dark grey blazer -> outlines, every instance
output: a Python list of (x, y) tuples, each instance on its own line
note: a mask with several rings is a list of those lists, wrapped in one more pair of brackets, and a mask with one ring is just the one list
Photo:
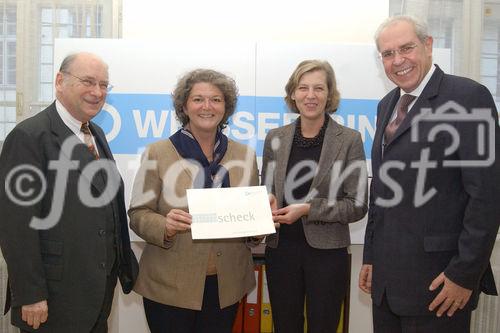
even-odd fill
[[(93, 196), (100, 196), (106, 185), (99, 176), (91, 180), (82, 175), (82, 170), (94, 159), (84, 144), (78, 144), (73, 151), (72, 160), (78, 161), (78, 168), (70, 171), (67, 179), (61, 218), (55, 226), (47, 230), (36, 230), (28, 226), (33, 216), (45, 218), (51, 209), (56, 179), (56, 173), (48, 167), (50, 161), (59, 159), (62, 144), (68, 137), (76, 138), (59, 116), (53, 103), (47, 109), (17, 125), (6, 138), (0, 158), (0, 179), (5, 180), (8, 173), (15, 167), (21, 165), (30, 165), (40, 170), (46, 181), (47, 188), (41, 200), (25, 207), (20, 207), (10, 200), (4, 185), (0, 186), (0, 208), (2, 212), (0, 223), (0, 245), (8, 266), (13, 324), (25, 330), (31, 330), (20, 317), (20, 306), (47, 299), (49, 310), (48, 322), (42, 325), (36, 332), (89, 332), (97, 320), (103, 301), (106, 279), (106, 270), (102, 265), (106, 260), (106, 238), (103, 233), (109, 214), (109, 206), (92, 208), (83, 204), (77, 195), (78, 182), (91, 189)], [(117, 215), (113, 220), (120, 222), (115, 227), (117, 249), (116, 253), (120, 280), (125, 294), (131, 291), (137, 272), (137, 261), (130, 247), (122, 184), (120, 177), (120, 185), (114, 201)], [(101, 159), (114, 160), (102, 130), (91, 122), (91, 127), (98, 145)], [(41, 186), (41, 181), (32, 181), (30, 185), (37, 191)], [(119, 173), (115, 166), (111, 172)]]
[[(373, 177), (371, 185), (369, 214), (365, 237), (364, 264), (373, 264), (372, 297), (375, 304), (380, 304), (385, 291), (392, 310), (403, 316), (434, 315), (428, 311), (428, 306), (440, 290), (430, 292), (427, 287), (442, 272), (454, 282), (475, 292), (467, 307), (472, 308), (476, 307), (478, 291), (497, 294), (489, 262), (500, 221), (500, 192), (497, 187), (500, 182), (500, 136), (497, 111), (491, 95), (485, 87), (469, 79), (444, 74), (438, 67), (435, 72), (396, 133), (394, 139), (383, 149), (382, 143), (383, 133), (399, 98), (399, 87), (393, 90), (381, 100), (378, 106), (377, 126), (372, 149), (372, 165)], [(468, 113), (473, 108), (487, 108), (482, 111), (484, 116), (494, 122), (495, 140), (496, 159), (490, 167), (474, 168), (443, 167), (444, 160), (478, 160), (477, 122), (440, 120), (436, 121), (423, 121), (416, 127), (419, 139), (413, 143), (411, 139), (411, 122), (420, 111), (428, 112), (427, 116), (448, 101), (453, 101), (466, 108)], [(436, 194), (422, 206), (414, 205), (415, 188), (419, 170), (410, 163), (421, 160), (421, 154), (426, 151), (430, 154), (428, 159), (437, 163), (435, 167), (427, 171), (424, 189), (426, 193), (434, 187)], [(388, 174), (402, 189), (404, 194), (401, 203), (386, 209), (374, 203), (379, 198), (390, 199), (395, 194), (382, 180), (379, 174), (383, 163), (393, 161), (403, 162), (403, 170), (391, 169)], [(452, 137), (445, 132), (440, 132), (432, 142), (426, 139), (435, 124), (447, 125), (459, 132), (460, 142), (457, 150), (450, 155), (446, 150), (452, 144)], [(450, 115), (454, 110), (446, 110)]]
[[(311, 204), (309, 215), (301, 219), (308, 244), (315, 248), (324, 249), (341, 248), (350, 245), (350, 237), (348, 224), (360, 220), (367, 213), (367, 176), (365, 156), (361, 136), (359, 132), (340, 125), (331, 118), (326, 130), (317, 172), (313, 179), (307, 201)], [(262, 183), (267, 186), (269, 191), (276, 196), (279, 208), (283, 207), (286, 172), (296, 125), (293, 123), (270, 131), (265, 138), (262, 169)], [(266, 244), (271, 247), (277, 247), (279, 236), (279, 228), (276, 233), (266, 237)], [(360, 166), (345, 174), (345, 179), (341, 179), (344, 170), (355, 165)], [(334, 167), (337, 163), (339, 173), (335, 174)], [(339, 190), (334, 191), (336, 185)]]

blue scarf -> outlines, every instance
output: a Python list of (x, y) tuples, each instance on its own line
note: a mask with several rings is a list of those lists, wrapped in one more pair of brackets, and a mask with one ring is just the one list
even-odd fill
[(197, 161), (203, 168), (195, 178), (193, 188), (207, 188), (230, 187), (229, 175), (226, 169), (219, 164), (227, 151), (228, 139), (219, 129), (216, 134), (213, 157), (213, 161), (209, 162), (197, 141), (189, 130), (182, 128), (170, 137), (170, 139), (177, 151), (183, 159), (191, 159)]

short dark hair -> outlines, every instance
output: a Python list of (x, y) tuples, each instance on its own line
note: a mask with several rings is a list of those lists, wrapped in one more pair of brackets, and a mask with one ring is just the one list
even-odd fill
[(215, 86), (223, 93), (225, 105), (225, 112), (223, 118), (218, 126), (221, 129), (225, 128), (230, 117), (235, 111), (238, 95), (238, 89), (234, 80), (226, 75), (211, 69), (195, 69), (182, 76), (178, 81), (172, 95), (173, 103), (176, 115), (184, 128), (189, 122), (189, 118), (184, 112), (184, 107), (185, 107), (190, 93), (193, 87), (197, 83), (209, 83)]
[(306, 73), (317, 71), (325, 71), (328, 90), (327, 102), (325, 108), (325, 112), (330, 114), (336, 112), (340, 101), (340, 94), (337, 88), (336, 80), (334, 71), (331, 65), (326, 61), (313, 59), (315, 60), (305, 60), (300, 63), (291, 75), (285, 87), (286, 94), (285, 101), (288, 107), (292, 112), (299, 113), (299, 111), (294, 100), (292, 99), (292, 95), (298, 86), (301, 78)]

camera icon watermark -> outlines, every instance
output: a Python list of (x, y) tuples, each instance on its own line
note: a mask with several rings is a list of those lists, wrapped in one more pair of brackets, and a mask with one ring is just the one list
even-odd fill
[[(487, 167), (492, 165), (495, 160), (495, 120), (491, 115), (491, 109), (485, 108), (472, 108), (469, 113), (466, 108), (453, 101), (448, 101), (435, 110), (428, 108), (422, 108), (421, 112), (413, 118), (411, 129), (411, 138), (412, 142), (418, 142), (425, 139), (429, 142), (435, 142), (437, 135), (441, 132), (446, 132), (451, 138), (451, 144), (445, 149), (444, 153), (445, 157), (451, 157), (442, 161), (444, 167)], [(476, 148), (473, 154), (473, 159), (450, 158), (457, 152), (462, 144), (461, 139), (472, 140), (476, 144)], [(426, 139), (421, 137), (421, 125), (425, 122), (432, 122), (436, 124), (428, 131)], [(459, 131), (460, 125), (465, 125), (469, 131), (471, 130), (475, 131), (475, 137), (469, 135), (462, 137), (462, 133)]]

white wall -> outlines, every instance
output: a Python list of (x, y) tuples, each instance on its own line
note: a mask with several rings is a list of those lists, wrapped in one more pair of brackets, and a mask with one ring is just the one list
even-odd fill
[[(250, 41), (281, 41), (326, 42), (371, 43), (376, 27), (388, 14), (389, 0), (360, 0), (356, 1), (326, 0), (256, 0), (252, 1), (228, 0), (195, 1), (191, 0), (123, 0), (123, 38), (142, 39), (173, 39), (197, 41), (212, 41), (215, 49), (219, 43)], [(130, 333), (147, 332), (141, 299), (137, 294), (124, 295), (117, 289), (113, 311), (110, 320), (110, 332)], [(370, 298), (357, 289), (357, 276), (361, 263), (362, 245), (355, 245), (351, 247), (352, 256), (350, 327), (350, 333), (367, 333), (372, 332)], [(142, 244), (136, 243), (132, 245), (138, 256), (142, 251)], [(208, 53), (209, 49), (201, 48), (199, 52)], [(176, 51), (176, 45), (172, 43), (172, 52)]]
[[(357, 42), (364, 43), (371, 42), (377, 25), (389, 14), (389, 0), (362, 0), (354, 1), (332, 0), (257, 0), (250, 1), (232, 0), (168, 0), (123, 0), (123, 38), (172, 38), (202, 40), (213, 40), (215, 48), (218, 41), (236, 40), (259, 41), (277, 40), (284, 41)], [(171, 50), (175, 53), (175, 44)], [(210, 50), (199, 50), (204, 53)]]

